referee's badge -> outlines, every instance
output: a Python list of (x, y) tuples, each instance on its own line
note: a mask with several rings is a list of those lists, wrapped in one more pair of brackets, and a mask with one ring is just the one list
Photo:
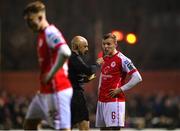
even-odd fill
[(115, 67), (116, 65), (115, 61), (114, 61), (111, 63), (111, 67)]

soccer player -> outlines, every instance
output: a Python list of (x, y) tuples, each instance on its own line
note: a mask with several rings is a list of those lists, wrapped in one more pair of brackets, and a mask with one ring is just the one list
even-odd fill
[[(98, 98), (96, 117), (96, 127), (100, 127), (100, 129), (104, 130), (120, 130), (120, 128), (124, 126), (125, 116), (125, 91), (133, 87), (138, 83), (142, 81), (142, 80), (141, 76), (136, 68), (133, 64), (130, 59), (129, 59), (124, 55), (116, 49), (117, 45), (117, 41), (115, 35), (111, 34), (113, 33), (109, 33), (104, 35), (102, 42), (103, 55), (104, 55), (103, 59), (104, 61), (101, 65), (101, 70), (99, 87)], [(130, 75), (130, 79), (126, 84), (125, 82), (126, 75)]]
[(76, 36), (72, 39), (71, 44), (71, 46), (72, 54), (70, 58), (68, 63), (69, 69), (69, 78), (72, 84), (73, 90), (73, 94), (71, 106), (72, 118), (72, 128), (78, 128), (81, 130), (88, 130), (89, 128), (89, 115), (84, 94), (84, 83), (85, 83), (95, 78), (95, 74), (94, 73), (96, 72), (97, 66), (96, 64), (92, 65), (89, 65), (85, 63), (82, 57), (88, 52), (88, 43), (86, 39), (84, 37), (80, 36)]
[(37, 47), (38, 59), (40, 67), (40, 91), (33, 99), (29, 107), (25, 120), (24, 125), (24, 129), (36, 129), (41, 120), (46, 120), (51, 127), (55, 129), (59, 129), (70, 130), (71, 128), (71, 117), (70, 106), (73, 90), (70, 82), (68, 78), (68, 70), (67, 59), (71, 56), (71, 51), (68, 46), (63, 36), (59, 30), (53, 25), (48, 23), (46, 16), (46, 11), (45, 6), (41, 1), (36, 1), (27, 5), (23, 12), (24, 18), (29, 26), (34, 32), (38, 32)]

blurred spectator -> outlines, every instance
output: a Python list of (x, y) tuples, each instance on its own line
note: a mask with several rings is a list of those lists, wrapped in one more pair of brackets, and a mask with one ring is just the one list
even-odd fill
[(18, 96), (18, 97), (14, 95), (10, 94), (9, 95), (7, 91), (6, 93), (6, 90), (0, 88), (0, 130), (7, 129), (23, 129), (23, 123), (24, 119), (27, 109), (28, 104), (30, 100), (29, 98)]
[[(180, 128), (180, 106), (179, 99), (180, 101), (180, 96), (173, 95), (171, 94), (166, 94), (168, 95), (158, 92), (160, 93), (149, 96), (145, 97), (140, 95), (135, 94), (131, 95), (127, 103), (126, 123), (126, 127), (129, 128), (135, 128), (139, 129), (148, 128), (162, 128), (171, 129)], [(23, 129), (22, 125), (27, 109), (29, 101), (30, 103), (31, 98), (19, 96), (17, 96), (10, 94), (4, 90), (0, 88), (0, 130), (7, 129)], [(97, 97), (95, 94), (89, 93), (85, 93), (88, 102), (88, 106), (90, 113), (90, 128), (94, 128), (95, 121), (96, 103)]]

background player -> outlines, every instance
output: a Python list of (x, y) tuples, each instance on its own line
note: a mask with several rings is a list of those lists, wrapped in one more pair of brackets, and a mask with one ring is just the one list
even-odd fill
[(95, 74), (97, 67), (97, 65), (89, 65), (85, 63), (82, 57), (83, 56), (88, 52), (88, 43), (86, 39), (84, 37), (80, 36), (76, 36), (72, 39), (71, 44), (71, 46), (72, 54), (69, 60), (69, 78), (71, 81), (73, 88), (73, 94), (71, 107), (72, 117), (72, 126), (75, 127), (79, 128), (81, 130), (88, 130), (89, 128), (89, 115), (84, 94), (84, 83), (88, 82), (93, 79), (95, 78)]
[(28, 4), (24, 10), (24, 18), (29, 26), (34, 32), (38, 32), (37, 49), (39, 65), (40, 65), (40, 92), (35, 96), (30, 105), (25, 119), (24, 128), (27, 129), (37, 129), (37, 125), (39, 124), (42, 119), (45, 119), (52, 128), (56, 129), (64, 129), (69, 130), (71, 127), (71, 120), (70, 105), (72, 94), (72, 88), (69, 80), (67, 75), (68, 73), (67, 59), (71, 56), (71, 52), (64, 38), (59, 30), (53, 25), (49, 24), (46, 18), (46, 14), (45, 5), (39, 1)]
[[(130, 59), (129, 59), (124, 55), (120, 52), (116, 50), (117, 44), (116, 36), (111, 33), (109, 33), (103, 36), (102, 45), (104, 56), (103, 61), (101, 67), (101, 71), (99, 87), (98, 100), (96, 116), (96, 127), (100, 127), (102, 129), (110, 129), (114, 130), (116, 129), (120, 130), (121, 129), (119, 128), (124, 126), (125, 116), (125, 97), (124, 92), (129, 89), (131, 88), (141, 81), (142, 81), (142, 79), (139, 73), (133, 64)], [(125, 85), (125, 79), (127, 74), (131, 76), (131, 78)]]

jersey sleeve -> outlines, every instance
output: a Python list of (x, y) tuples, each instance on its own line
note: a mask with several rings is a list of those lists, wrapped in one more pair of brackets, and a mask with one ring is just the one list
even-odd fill
[(62, 35), (62, 34), (58, 29), (53, 26), (50, 26), (47, 30), (46, 28), (45, 34), (46, 40), (49, 47), (54, 49), (59, 47), (64, 44), (66, 44), (66, 42), (63, 36)]
[(130, 59), (123, 55), (121, 58), (122, 58), (122, 65), (123, 71), (129, 74), (130, 75), (137, 71), (136, 67), (134, 65)]

